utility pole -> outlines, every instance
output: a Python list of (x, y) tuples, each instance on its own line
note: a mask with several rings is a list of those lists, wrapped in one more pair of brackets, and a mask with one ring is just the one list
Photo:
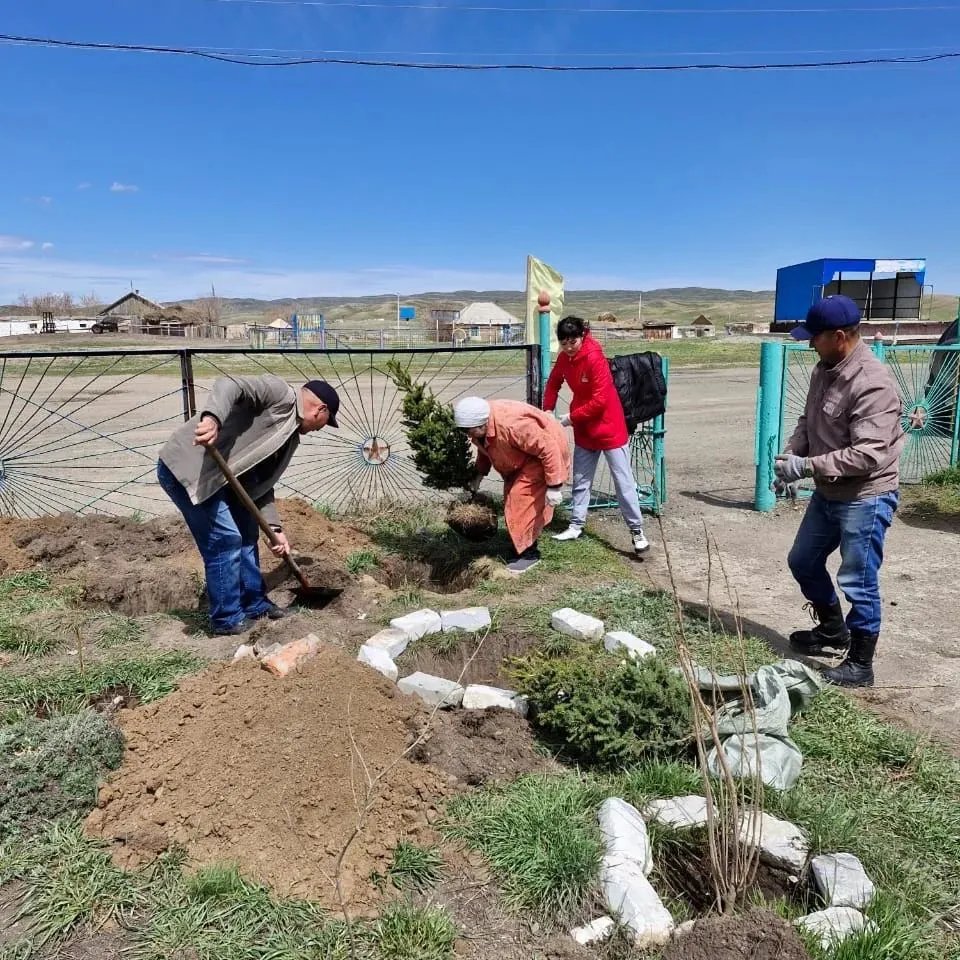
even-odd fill
[(642, 291), (639, 295), (638, 306), (638, 321), (641, 326), (642, 324)]
[(397, 331), (399, 335), (400, 329), (400, 294), (398, 293), (396, 294), (397, 304), (397, 315), (396, 313), (397, 321)]

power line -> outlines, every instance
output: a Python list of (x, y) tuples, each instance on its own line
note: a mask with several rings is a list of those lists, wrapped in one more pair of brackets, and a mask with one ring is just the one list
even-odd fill
[(671, 16), (682, 15), (796, 15), (854, 13), (918, 13), (960, 11), (959, 4), (944, 4), (917, 6), (898, 5), (884, 6), (747, 8), (639, 8), (595, 7), (536, 7), (405, 2), (394, 2), (390, 0), (358, 0), (354, 3), (343, 0), (208, 0), (212, 2), (267, 6), (296, 6), (335, 9), (420, 11), (509, 14), (657, 15)]
[(895, 56), (788, 62), (745, 63), (599, 64), (577, 64), (438, 62), (333, 56), (278, 58), (216, 52), (205, 48), (95, 42), (0, 34), (0, 44), (105, 52), (105, 51), (182, 56), (246, 66), (265, 67), (287, 67), (315, 65), (373, 67), (390, 69), (488, 72), (499, 71), (586, 73), (620, 73), (702, 71), (731, 71), (746, 72), (907, 64), (927, 64), (960, 59), (960, 50), (911, 56)]

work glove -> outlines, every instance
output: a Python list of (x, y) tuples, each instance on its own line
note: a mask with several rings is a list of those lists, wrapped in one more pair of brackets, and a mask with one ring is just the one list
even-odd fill
[(569, 427), (571, 424), (571, 420), (569, 414), (565, 414), (557, 418), (562, 427)]
[(796, 483), (805, 478), (813, 476), (813, 471), (809, 459), (790, 454), (785, 454), (776, 457), (774, 463), (774, 472), (776, 479), (787, 484)]
[(550, 487), (547, 489), (546, 500), (547, 504), (552, 507), (556, 507), (561, 505), (563, 498), (562, 491), (562, 487)]
[(479, 472), (475, 472), (467, 487), (469, 493), (474, 494), (478, 491), (483, 479), (483, 475)]

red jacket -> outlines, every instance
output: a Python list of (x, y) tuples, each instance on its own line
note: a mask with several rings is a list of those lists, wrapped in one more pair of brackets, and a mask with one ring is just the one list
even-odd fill
[(544, 409), (549, 412), (555, 409), (560, 387), (564, 381), (570, 386), (573, 394), (569, 411), (576, 446), (590, 450), (606, 450), (619, 448), (627, 444), (629, 438), (623, 408), (614, 384), (608, 362), (599, 343), (588, 332), (578, 353), (571, 359), (564, 353), (560, 353), (550, 374), (545, 390)]

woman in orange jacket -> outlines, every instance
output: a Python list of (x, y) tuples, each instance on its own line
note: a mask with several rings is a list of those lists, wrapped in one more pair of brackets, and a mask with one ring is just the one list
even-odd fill
[(455, 425), (466, 431), (477, 450), (475, 489), (492, 467), (503, 476), (505, 522), (517, 556), (507, 567), (511, 573), (521, 574), (540, 562), (538, 539), (544, 528), (552, 520), (554, 509), (562, 500), (562, 485), (567, 479), (571, 463), (569, 446), (565, 432), (557, 420), (532, 405), (512, 400), (487, 400), (477, 397), (467, 397), (454, 404)]

